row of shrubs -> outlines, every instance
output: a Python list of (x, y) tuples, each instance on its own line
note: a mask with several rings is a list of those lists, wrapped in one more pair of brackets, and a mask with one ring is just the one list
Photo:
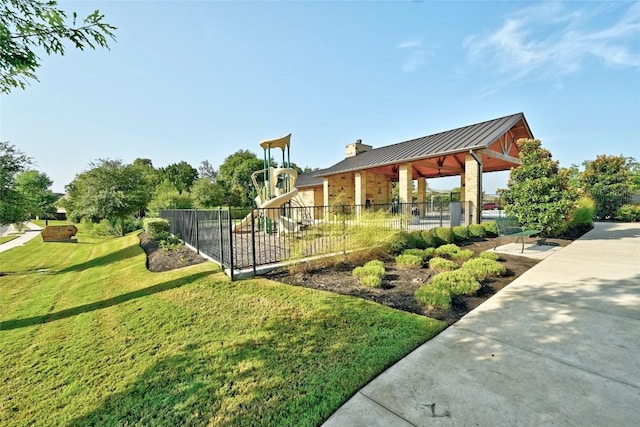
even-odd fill
[(168, 219), (158, 218), (145, 218), (143, 222), (145, 232), (147, 232), (152, 238), (158, 242), (160, 248), (166, 251), (176, 249), (182, 245), (182, 243), (178, 237), (172, 235), (170, 231), (170, 225)]
[(418, 249), (437, 248), (444, 245), (462, 242), (466, 240), (487, 237), (496, 237), (498, 234), (496, 223), (492, 221), (488, 221), (480, 224), (471, 224), (468, 226), (438, 227), (427, 230), (417, 230), (412, 232), (402, 231), (394, 234), (386, 244), (386, 249), (392, 253), (400, 253), (406, 249), (414, 248)]

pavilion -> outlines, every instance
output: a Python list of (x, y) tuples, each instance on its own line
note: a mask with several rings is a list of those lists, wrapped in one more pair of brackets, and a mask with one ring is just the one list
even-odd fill
[(392, 182), (397, 182), (399, 186), (399, 203), (412, 203), (413, 181), (417, 181), (417, 202), (421, 204), (426, 201), (426, 179), (439, 177), (460, 176), (461, 200), (468, 202), (467, 223), (480, 223), (482, 198), (482, 174), (486, 172), (503, 171), (520, 165), (519, 151), (515, 142), (521, 138), (534, 138), (523, 113), (507, 116), (378, 148), (363, 144), (361, 140), (347, 145), (345, 159), (328, 168), (301, 175), (295, 183), (301, 197), (306, 206), (330, 206), (339, 196), (342, 203), (355, 205), (380, 204), (391, 203)]

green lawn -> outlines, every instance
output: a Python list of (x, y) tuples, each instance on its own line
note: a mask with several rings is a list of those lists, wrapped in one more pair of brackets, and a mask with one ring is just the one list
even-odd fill
[(35, 238), (23, 246), (0, 254), (0, 426), (160, 425), (266, 425), (317, 426), (369, 380), (445, 327), (441, 322), (394, 310), (363, 300), (276, 283), (262, 279), (230, 282), (211, 262), (164, 273), (151, 273), (145, 269), (145, 258), (136, 234), (110, 240), (90, 236), (79, 232), (78, 243), (43, 242)]
[(0, 244), (5, 243), (11, 241), (15, 239), (20, 236), (17, 234), (11, 234), (4, 236), (0, 236)]

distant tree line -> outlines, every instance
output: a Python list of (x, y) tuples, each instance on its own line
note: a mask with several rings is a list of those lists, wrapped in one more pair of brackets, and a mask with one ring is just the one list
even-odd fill
[[(117, 159), (99, 159), (91, 163), (66, 186), (67, 195), (56, 204), (66, 208), (69, 219), (75, 222), (86, 221), (93, 223), (108, 220), (119, 233), (128, 231), (127, 222), (146, 216), (157, 216), (160, 209), (206, 209), (224, 206), (251, 207), (256, 194), (251, 178), (252, 173), (263, 168), (263, 160), (248, 150), (240, 150), (225, 159), (217, 170), (206, 159), (196, 168), (183, 160), (157, 169), (150, 159), (138, 158), (128, 165)], [(624, 199), (617, 196), (640, 192), (640, 164), (632, 157), (600, 155), (595, 160), (583, 162), (583, 172), (575, 165), (562, 169), (538, 140), (522, 140), (518, 142), (522, 166), (512, 170), (507, 189), (501, 192), (508, 214), (517, 217), (523, 225), (534, 224), (542, 225), (547, 234), (559, 229), (572, 215), (580, 197), (589, 196), (597, 200), (595, 218), (612, 218)], [(21, 222), (34, 217), (48, 218), (55, 212), (57, 195), (51, 192), (52, 181), (47, 175), (34, 169), (32, 159), (8, 142), (0, 142), (0, 224)], [(290, 165), (300, 173), (311, 171), (309, 167), (302, 169), (293, 163)]]

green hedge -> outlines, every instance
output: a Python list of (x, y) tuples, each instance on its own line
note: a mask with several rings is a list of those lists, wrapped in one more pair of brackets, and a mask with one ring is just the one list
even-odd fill
[(156, 237), (165, 233), (170, 233), (170, 225), (168, 219), (158, 218), (145, 218), (143, 222), (144, 228), (145, 231), (150, 234), (152, 238), (156, 239)]

